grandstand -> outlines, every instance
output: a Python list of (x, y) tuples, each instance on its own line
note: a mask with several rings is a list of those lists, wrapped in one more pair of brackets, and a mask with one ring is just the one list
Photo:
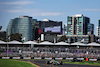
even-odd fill
[[(93, 47), (89, 46), (81, 46), (77, 48), (78, 47), (75, 47), (79, 45), (42, 45), (44, 44), (40, 45), (38, 44), (33, 47), (30, 47), (28, 43), (27, 46), (25, 46), (26, 44), (9, 44), (10, 46), (8, 47), (5, 45), (9, 45), (8, 44), (4, 44), (5, 46), (0, 46), (0, 55), (1, 59), (3, 57), (10, 57), (8, 58), (18, 57), (16, 58), (21, 57), (18, 59), (22, 59), (26, 58), (31, 59), (39, 58), (37, 59), (41, 58), (39, 59), (52, 58), (58, 58), (62, 59), (73, 58), (82, 58), (86, 59), (84, 58), (96, 59), (100, 59), (100, 48), (97, 46)], [(24, 46), (19, 46), (19, 45), (23, 45)], [(0, 44), (0, 45), (4, 45), (2, 44)], [(14, 45), (12, 46), (10, 45)]]

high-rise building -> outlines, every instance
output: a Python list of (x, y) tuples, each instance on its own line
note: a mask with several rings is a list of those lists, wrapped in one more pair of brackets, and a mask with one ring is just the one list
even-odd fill
[(6, 34), (8, 39), (8, 36), (12, 33), (13, 34), (17, 33), (22, 34), (22, 38), (26, 39), (23, 41), (27, 41), (32, 40), (33, 36), (33, 29), (32, 24), (33, 20), (32, 17), (26, 16), (20, 16), (20, 17), (12, 19), (10, 21), (6, 30), (7, 33)]
[(70, 35), (86, 35), (88, 30), (87, 31), (87, 26), (90, 20), (89, 18), (84, 16), (81, 14), (77, 14), (71, 17), (68, 16), (67, 20), (68, 18), (67, 23), (67, 34)]
[(32, 25), (33, 27), (33, 34), (34, 32), (33, 37), (32, 39), (37, 40), (39, 37), (38, 31), (39, 27), (39, 21), (36, 20), (38, 19), (33, 19)]
[(100, 19), (98, 22), (97, 33), (97, 35), (100, 39)]
[[(93, 42), (94, 40), (94, 34), (93, 36), (94, 29), (94, 25), (92, 24), (90, 24), (90, 19), (89, 18), (84, 16), (81, 14), (77, 14), (70, 17), (69, 15), (67, 18), (67, 34), (66, 36), (65, 34), (66, 38), (65, 42), (73, 43), (74, 42), (82, 42), (86, 44), (90, 42)], [(58, 41), (62, 36), (63, 35), (58, 35), (57, 38)]]

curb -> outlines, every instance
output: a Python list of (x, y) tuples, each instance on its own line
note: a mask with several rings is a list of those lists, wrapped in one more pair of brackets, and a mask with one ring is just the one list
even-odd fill
[(28, 61), (28, 63), (29, 63), (37, 67), (41, 67), (35, 64), (33, 64), (33, 63)]

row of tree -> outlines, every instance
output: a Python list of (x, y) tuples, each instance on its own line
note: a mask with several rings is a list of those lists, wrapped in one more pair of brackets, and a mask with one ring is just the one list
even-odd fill
[[(61, 37), (60, 37), (58, 41), (59, 42), (64, 41), (65, 43), (66, 40), (72, 42), (74, 41), (74, 38), (72, 38), (68, 39), (65, 35)], [(75, 42), (77, 42), (77, 38), (75, 38)]]
[(23, 34), (16, 33), (14, 34), (10, 34), (7, 39), (9, 40), (7, 41), (11, 41), (15, 40), (21, 42), (22, 42), (22, 37), (21, 39), (22, 35)]

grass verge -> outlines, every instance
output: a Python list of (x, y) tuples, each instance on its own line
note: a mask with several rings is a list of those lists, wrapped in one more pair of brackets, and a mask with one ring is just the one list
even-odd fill
[(65, 63), (73, 64), (77, 64), (88, 65), (96, 65), (100, 66), (100, 63), (94, 62), (62, 62)]
[(17, 61), (8, 59), (0, 59), (0, 67), (37, 67), (29, 63), (21, 61)]

